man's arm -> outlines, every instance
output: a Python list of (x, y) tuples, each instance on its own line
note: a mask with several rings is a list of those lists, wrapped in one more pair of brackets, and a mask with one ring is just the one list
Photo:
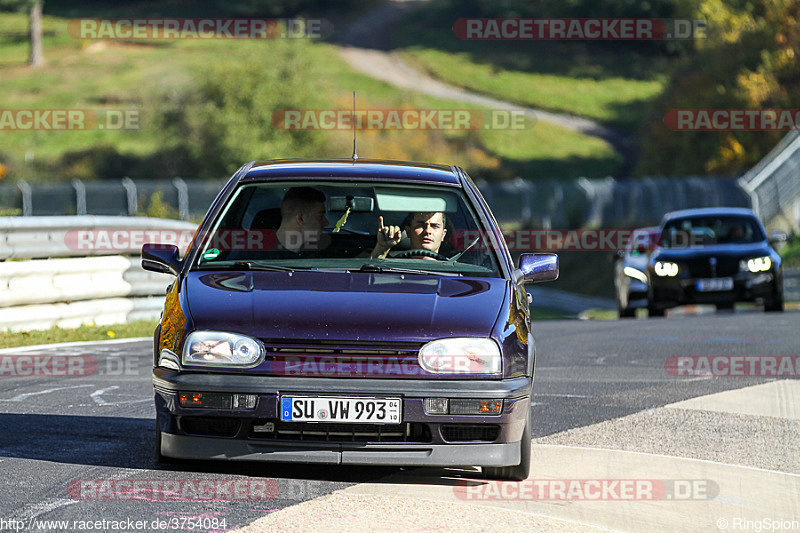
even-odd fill
[(393, 246), (399, 243), (402, 237), (402, 229), (398, 226), (384, 226), (383, 217), (379, 216), (379, 225), (377, 233), (377, 242), (370, 255), (370, 258), (384, 259)]

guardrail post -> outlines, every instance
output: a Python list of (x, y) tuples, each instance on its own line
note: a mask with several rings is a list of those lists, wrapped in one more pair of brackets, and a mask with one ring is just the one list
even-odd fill
[(125, 190), (127, 199), (127, 211), (129, 216), (136, 216), (138, 212), (138, 208), (137, 189), (135, 183), (128, 177), (124, 177), (120, 182)]
[(181, 177), (177, 177), (172, 180), (173, 186), (176, 187), (178, 195), (178, 207), (180, 219), (185, 220), (189, 219), (189, 206), (188, 187), (185, 181)]
[(75, 191), (76, 197), (76, 215), (87, 215), (86, 188), (84, 184), (81, 180), (77, 179), (72, 179), (72, 185)]
[(529, 227), (532, 219), (531, 204), (531, 184), (520, 177), (517, 177), (514, 181), (516, 187), (522, 194), (522, 204), (521, 215), (523, 227)]
[(21, 192), (22, 204), (22, 216), (32, 216), (32, 189), (28, 183), (24, 180), (17, 181), (17, 185)]

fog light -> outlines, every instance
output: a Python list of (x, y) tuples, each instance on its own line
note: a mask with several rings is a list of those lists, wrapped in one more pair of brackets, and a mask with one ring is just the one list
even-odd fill
[(233, 394), (233, 409), (251, 409), (255, 408), (256, 402), (256, 395), (248, 394)]
[(450, 401), (449, 414), (458, 415), (496, 415), (502, 412), (503, 400), (460, 399), (454, 399)]
[(448, 399), (440, 398), (426, 398), (424, 401), (424, 409), (427, 414), (448, 414)]

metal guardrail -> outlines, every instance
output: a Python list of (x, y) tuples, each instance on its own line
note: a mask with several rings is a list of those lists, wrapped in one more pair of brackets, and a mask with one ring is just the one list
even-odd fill
[(800, 231), (800, 131), (795, 130), (788, 133), (775, 148), (739, 180), (740, 186), (750, 195), (754, 210), (765, 224), (770, 225), (773, 220), (781, 216), (787, 221), (785, 229)]
[[(174, 231), (179, 232), (193, 232), (198, 225), (189, 222), (169, 219), (138, 217), (86, 216), (0, 217), (0, 260), (9, 259), (31, 259), (61, 257), (77, 257), (91, 255), (112, 255), (122, 253), (121, 246), (115, 246), (112, 241), (109, 246), (82, 246), (82, 239), (96, 237), (99, 231), (110, 240), (114, 238), (113, 231), (118, 230), (126, 232), (128, 240), (147, 237), (148, 232)], [(134, 253), (137, 247), (133, 246), (130, 251)]]

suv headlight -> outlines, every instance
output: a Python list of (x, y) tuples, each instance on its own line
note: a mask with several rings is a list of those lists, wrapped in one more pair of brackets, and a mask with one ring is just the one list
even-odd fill
[(502, 358), (499, 347), (496, 342), (489, 338), (447, 338), (432, 341), (426, 344), (419, 350), (418, 361), (422, 368), (428, 372), (443, 374), (493, 374), (502, 372)]
[(248, 336), (233, 333), (210, 331), (195, 331), (188, 335), (184, 343), (182, 355), (182, 363), (186, 365), (249, 367), (259, 364), (264, 357), (264, 348), (260, 342)]
[(657, 261), (654, 266), (654, 271), (658, 276), (665, 277), (673, 277), (677, 275), (679, 271), (678, 263), (671, 262)]
[(770, 256), (763, 256), (740, 261), (740, 270), (754, 273), (766, 271), (770, 270), (772, 263)]

